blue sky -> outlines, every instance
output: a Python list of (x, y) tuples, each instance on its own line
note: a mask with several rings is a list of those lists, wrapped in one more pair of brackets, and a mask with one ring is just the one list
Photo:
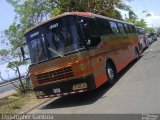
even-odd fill
[[(134, 0), (131, 2), (127, 2), (127, 4), (128, 4), (132, 7), (133, 11), (137, 14), (140, 19), (145, 19), (145, 20), (148, 24), (148, 26), (159, 27), (160, 25), (160, 11), (159, 0)], [(2, 31), (6, 29), (13, 23), (15, 14), (13, 9), (11, 5), (6, 2), (6, 0), (0, 0), (0, 6), (1, 4), (0, 11), (0, 17), (1, 15), (0, 24), (0, 31)], [(8, 74), (6, 73), (10, 73), (9, 76), (11, 79), (14, 75), (14, 72), (12, 71), (8, 71), (5, 67), (5, 65), (0, 65), (0, 70), (2, 74), (2, 76), (6, 79), (8, 78)], [(145, 14), (141, 12), (145, 10), (153, 16), (149, 17), (145, 17)], [(123, 15), (128, 13), (126, 13), (126, 12), (122, 12)], [(22, 70), (23, 72), (25, 68), (21, 68)], [(2, 47), (0, 44), (0, 48)]]
[(14, 20), (14, 16), (15, 16), (14, 10), (11, 5), (6, 2), (6, 0), (0, 0), (0, 7), (1, 5), (0, 10), (0, 17), (1, 15), (0, 24), (0, 31), (4, 31), (3, 30), (8, 28), (10, 24), (12, 24)]
[[(146, 19), (145, 20), (148, 24), (148, 26), (153, 27), (160, 27), (160, 1), (158, 0), (133, 0), (133, 1), (128, 3), (132, 8), (134, 12), (138, 15), (139, 19), (140, 18)], [(151, 14), (152, 16), (149, 17), (145, 17), (145, 14), (141, 12), (143, 11), (144, 11), (144, 10)]]
[[(13, 9), (10, 4), (7, 3), (6, 0), (0, 0), (0, 6), (1, 4), (0, 11), (0, 17), (1, 15), (0, 24), (0, 31), (2, 31), (8, 28), (10, 24), (11, 24), (13, 23), (15, 14)], [(5, 79), (12, 78), (14, 77), (14, 73), (13, 71), (9, 71), (9, 69), (6, 69), (6, 64), (2, 64), (4, 65), (0, 65), (0, 71), (2, 75)], [(0, 44), (0, 48), (2, 47)], [(11, 74), (8, 74), (9, 73)]]

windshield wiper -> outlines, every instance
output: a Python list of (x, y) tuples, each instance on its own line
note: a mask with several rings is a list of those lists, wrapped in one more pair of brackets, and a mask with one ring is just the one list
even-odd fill
[(56, 54), (61, 57), (65, 57), (62, 53), (57, 51), (54, 49), (50, 47), (48, 49), (52, 52)]

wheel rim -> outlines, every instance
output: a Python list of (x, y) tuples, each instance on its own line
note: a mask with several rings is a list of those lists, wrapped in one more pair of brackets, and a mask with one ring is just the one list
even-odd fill
[(114, 71), (113, 69), (109, 67), (107, 70), (109, 78), (111, 79), (109, 80), (113, 80), (115, 76)]

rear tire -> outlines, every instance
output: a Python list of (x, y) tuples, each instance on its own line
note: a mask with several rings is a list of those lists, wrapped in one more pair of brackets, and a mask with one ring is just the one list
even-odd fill
[(115, 83), (116, 79), (116, 72), (113, 65), (109, 63), (106, 65), (106, 71), (108, 78), (108, 82), (111, 84)]

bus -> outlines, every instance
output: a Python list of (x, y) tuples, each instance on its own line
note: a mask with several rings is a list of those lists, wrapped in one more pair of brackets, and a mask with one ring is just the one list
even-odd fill
[(147, 36), (145, 29), (140, 27), (136, 27), (137, 32), (138, 34), (140, 46), (141, 50), (143, 50), (148, 47), (150, 43)]
[[(117, 74), (133, 60), (140, 58), (140, 49), (138, 45), (138, 36), (136, 32), (135, 26), (133, 24), (88, 12), (69, 12), (57, 16), (49, 20), (36, 25), (30, 29), (25, 33), (26, 45), (28, 46), (30, 58), (31, 63), (29, 67), (29, 71), (33, 86), (33, 89), (36, 94), (37, 98), (42, 98), (55, 97), (90, 91), (100, 87), (105, 83), (108, 82), (112, 84), (116, 81)], [(21, 47), (22, 54), (25, 59), (24, 51), (23, 47)]]

